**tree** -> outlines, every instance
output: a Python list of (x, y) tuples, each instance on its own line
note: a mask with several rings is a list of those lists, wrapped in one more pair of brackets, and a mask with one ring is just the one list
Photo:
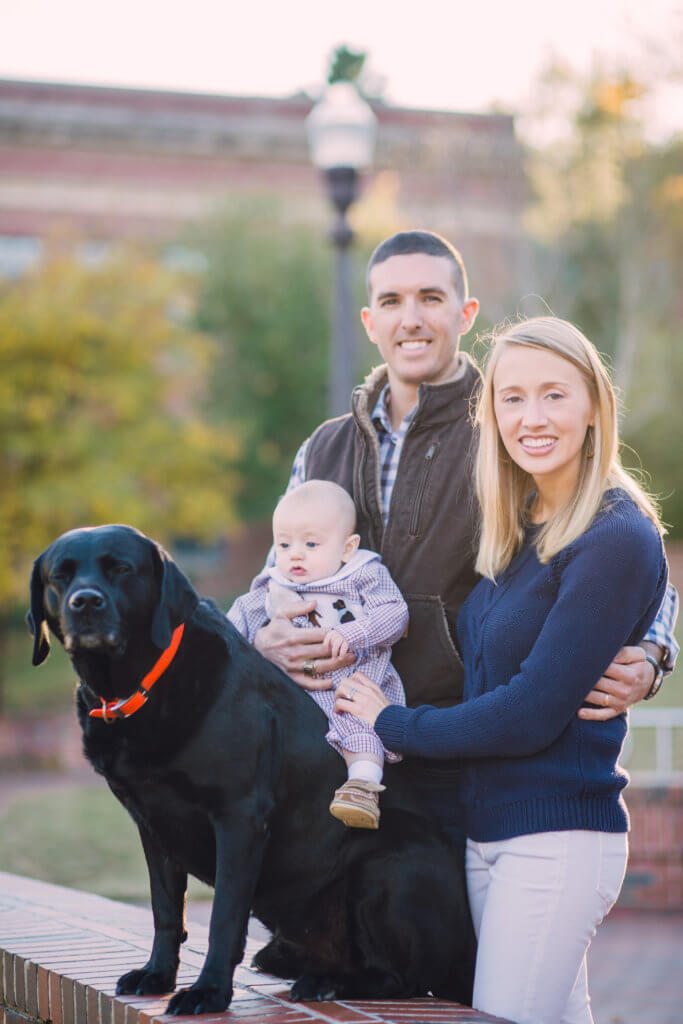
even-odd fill
[(256, 201), (237, 211), (227, 212), (204, 227), (191, 243), (205, 252), (208, 268), (200, 281), (196, 321), (199, 329), (214, 336), (220, 349), (211, 377), (209, 408), (213, 425), (240, 439), (231, 467), (241, 482), (237, 502), (239, 516), (247, 521), (269, 518), (278, 495), (284, 490), (293, 457), (301, 442), (326, 415), (329, 350), (329, 306), (332, 275), (330, 254), (323, 232), (286, 221), (285, 209), (276, 202)]
[(96, 268), (80, 267), (65, 257), (50, 258), (36, 273), (0, 288), (0, 465), (4, 496), (0, 506), (0, 632), (14, 601), (26, 594), (30, 561), (59, 534), (73, 527), (125, 521), (162, 540), (181, 533), (207, 538), (225, 530), (234, 516), (232, 495), (236, 483), (226, 463), (235, 458), (236, 443), (230, 434), (213, 430), (199, 414), (201, 392), (213, 353), (210, 340), (185, 326), (179, 308), (186, 298), (177, 279), (142, 256), (125, 253)]
[(614, 378), (624, 401), (622, 434), (651, 474), (653, 489), (663, 497), (664, 516), (675, 532), (683, 532), (683, 468), (671, 441), (683, 428), (680, 394), (683, 387), (683, 367), (679, 341), (683, 307), (673, 270), (683, 256), (683, 190), (680, 172), (683, 144), (679, 138), (649, 138), (642, 105), (651, 85), (626, 70), (609, 74), (597, 67), (587, 76), (573, 75), (565, 69), (552, 68), (539, 84), (537, 113), (529, 133), (528, 167), (537, 198), (528, 222), (537, 239), (537, 280), (534, 285), (555, 312), (577, 323), (612, 363)]

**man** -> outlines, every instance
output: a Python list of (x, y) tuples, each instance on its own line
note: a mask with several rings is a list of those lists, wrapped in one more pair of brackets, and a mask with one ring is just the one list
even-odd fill
[[(408, 634), (393, 648), (392, 660), (404, 683), (408, 705), (450, 706), (462, 698), (462, 667), (454, 644), (456, 613), (477, 581), (473, 567), (477, 511), (472, 476), (471, 451), (472, 432), (471, 403), (480, 379), (477, 368), (459, 348), (459, 338), (470, 330), (478, 313), (478, 300), (468, 297), (466, 272), (460, 256), (446, 240), (426, 231), (398, 232), (378, 246), (370, 259), (367, 276), (369, 305), (360, 313), (367, 335), (385, 360), (352, 395), (352, 414), (323, 423), (301, 447), (295, 461), (290, 487), (312, 478), (331, 479), (345, 488), (355, 500), (362, 546), (378, 551), (404, 596), (410, 611)], [(658, 690), (663, 672), (671, 670), (677, 649), (672, 635), (677, 611), (676, 593), (671, 587), (657, 619), (642, 646), (623, 649), (586, 699), (595, 706), (580, 709), (580, 717), (604, 721)], [(276, 617), (255, 636), (257, 649), (307, 689), (329, 688), (328, 673), (352, 662), (327, 656), (321, 629), (297, 630), (289, 619), (302, 611), (301, 605)], [(457, 830), (457, 811), (450, 798), (453, 766), (446, 763), (405, 764), (423, 786), (425, 798), (444, 824)]]

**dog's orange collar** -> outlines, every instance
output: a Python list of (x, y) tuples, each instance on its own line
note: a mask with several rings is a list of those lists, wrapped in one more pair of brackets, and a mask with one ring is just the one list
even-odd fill
[(102, 707), (89, 711), (89, 717), (102, 719), (105, 723), (110, 724), (117, 720), (129, 717), (142, 707), (147, 702), (149, 691), (171, 663), (179, 647), (184, 630), (182, 622), (174, 631), (170, 645), (162, 654), (149, 673), (145, 676), (136, 692), (130, 697), (108, 702), (101, 698)]

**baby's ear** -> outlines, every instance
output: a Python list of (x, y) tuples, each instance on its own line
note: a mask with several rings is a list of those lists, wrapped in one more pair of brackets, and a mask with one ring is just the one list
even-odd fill
[(344, 549), (343, 558), (344, 562), (349, 561), (357, 551), (360, 543), (360, 535), (356, 534), (352, 534), (347, 538)]

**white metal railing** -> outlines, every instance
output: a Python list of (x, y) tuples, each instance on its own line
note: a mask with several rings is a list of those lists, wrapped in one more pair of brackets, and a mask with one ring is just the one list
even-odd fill
[(683, 729), (683, 708), (651, 708), (640, 705), (630, 710), (629, 721), (629, 734), (623, 748), (620, 762), (626, 769), (638, 744), (638, 731), (642, 728), (655, 729), (655, 764), (653, 769), (635, 768), (629, 772), (632, 784), (637, 785), (660, 784), (674, 784), (683, 785), (683, 771), (674, 767), (674, 729)]

